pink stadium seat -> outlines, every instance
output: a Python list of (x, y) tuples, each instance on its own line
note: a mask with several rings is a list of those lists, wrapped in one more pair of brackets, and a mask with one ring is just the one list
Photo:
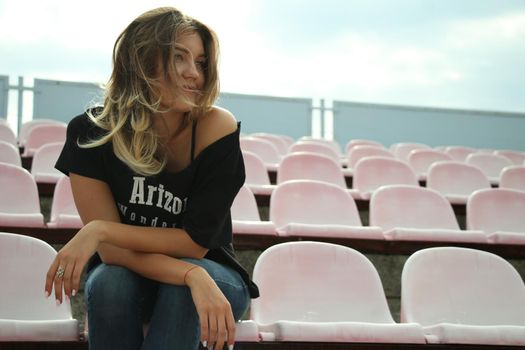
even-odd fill
[(396, 143), (391, 145), (389, 150), (393, 153), (396, 158), (406, 162), (408, 161), (408, 157), (411, 151), (417, 149), (431, 149), (431, 147), (425, 144), (419, 143), (399, 142), (401, 143)]
[(56, 255), (56, 251), (47, 243), (32, 237), (8, 233), (0, 233), (0, 278), (3, 282), (0, 291), (0, 341), (77, 341), (79, 336), (78, 323), (72, 316), (70, 303), (65, 301), (58, 307), (52, 295), (47, 300), (44, 296), (44, 287), (47, 270)]
[(384, 240), (381, 230), (377, 227), (363, 227), (355, 202), (347, 191), (339, 186), (324, 182), (312, 180), (291, 180), (279, 184), (272, 195), (270, 202), (270, 220), (276, 225), (278, 236), (321, 237), (375, 239)]
[(508, 158), (501, 156), (493, 154), (485, 153), (478, 153), (480, 152), (468, 155), (465, 163), (476, 166), (488, 177), (491, 184), (498, 185), (501, 171), (507, 166), (513, 165), (512, 163)]
[(434, 241), (487, 243), (487, 239), (484, 233), (480, 231), (465, 231), (460, 229), (451, 205), (439, 192), (427, 188), (402, 185), (390, 185), (381, 187), (374, 192), (370, 201), (370, 225), (382, 227), (386, 240)]
[(253, 193), (257, 195), (263, 195), (270, 196), (276, 186), (270, 183), (268, 172), (265, 165), (263, 161), (257, 154), (247, 151), (242, 151), (245, 167), (246, 177), (245, 182)]
[(396, 324), (392, 318), (387, 304), (380, 277), (372, 264), (365, 256), (353, 249), (333, 244), (317, 242), (290, 242), (272, 246), (264, 251), (259, 257), (254, 267), (253, 278), (260, 288), (261, 297), (252, 300), (251, 309), (251, 319), (257, 323), (263, 341), (333, 342), (380, 343), (425, 343), (421, 327), (416, 324)]
[(295, 139), (290, 136), (286, 135), (278, 134), (277, 136), (281, 138), (284, 141), (288, 148), (293, 144), (295, 143)]
[(265, 133), (255, 133), (250, 136), (257, 138), (260, 138), (266, 140), (267, 140), (274, 144), (278, 150), (281, 156), (287, 155), (288, 151), (288, 147), (289, 147), (286, 141), (281, 137), (273, 134)]
[(347, 154), (348, 162), (348, 169), (355, 169), (357, 162), (361, 159), (365, 157), (369, 157), (376, 156), (394, 158), (394, 155), (388, 150), (383, 147), (380, 147), (372, 145), (356, 145), (351, 147)]
[(335, 149), (326, 143), (322, 143), (317, 141), (298, 141), (291, 146), (288, 153), (300, 152), (304, 152), (315, 153), (323, 155), (333, 159), (340, 167), (340, 158), (339, 154), (335, 150)]
[(11, 143), (4, 141), (0, 141), (0, 162), (15, 165), (21, 167), (21, 159), (19, 151), (17, 147)]
[(58, 181), (55, 187), (52, 202), (50, 220), (46, 225), (50, 228), (81, 228), (83, 224), (75, 205), (70, 182), (69, 177), (63, 175)]
[(278, 165), (282, 158), (277, 148), (274, 144), (269, 141), (253, 137), (241, 137), (240, 140), (240, 144), (242, 151), (248, 151), (257, 154), (263, 161), (268, 172), (269, 171), (278, 171)]
[(461, 146), (447, 146), (444, 152), (451, 157), (452, 157), (452, 159), (456, 161), (463, 162), (466, 160), (467, 156), (473, 153), (477, 153), (477, 149), (471, 147)]
[(408, 162), (418, 177), (418, 180), (422, 181), (426, 181), (428, 170), (431, 165), (436, 162), (441, 161), (452, 161), (453, 159), (448, 155), (442, 152), (430, 149), (417, 149), (411, 151), (408, 156)]
[(66, 126), (67, 124), (63, 122), (57, 120), (49, 119), (33, 119), (31, 120), (23, 123), (20, 130), (18, 140), (18, 144), (22, 147), (24, 147), (27, 141), (28, 136), (30, 132), (35, 126), (44, 125), (57, 125)]
[(64, 144), (63, 142), (55, 142), (49, 143), (43, 145), (34, 152), (31, 168), (31, 173), (37, 183), (48, 183), (55, 184), (60, 178), (64, 176), (62, 173), (56, 170), (54, 166), (60, 154)]
[(417, 178), (412, 169), (403, 161), (390, 157), (365, 157), (358, 162), (354, 170), (353, 185), (353, 190), (351, 193), (354, 199), (369, 200), (375, 190), (384, 185), (404, 185), (419, 186)]
[(488, 242), (508, 244), (525, 244), (525, 192), (517, 190), (497, 188), (499, 189), (487, 189), (474, 192), (470, 197), (467, 203), (467, 228), (475, 230), (481, 230), (488, 234)]
[(458, 161), (442, 161), (431, 164), (427, 177), (426, 187), (435, 190), (443, 195), (452, 204), (465, 205), (470, 195), (476, 190), (490, 188), (490, 182), (486, 175), (477, 167)]
[(347, 188), (345, 179), (342, 168), (334, 159), (319, 153), (307, 152), (291, 152), (283, 158), (279, 166), (279, 171), (277, 174), (277, 184), (278, 184), (291, 180), (315, 180), (322, 181), (334, 184), (344, 189)]
[(2, 191), (0, 198), (0, 227), (44, 227), (44, 219), (40, 209), (40, 205), (38, 191), (36, 183), (31, 174), (26, 170), (20, 167), (4, 163), (0, 163), (0, 187)]
[(502, 188), (516, 189), (517, 190), (525, 191), (525, 165), (517, 165), (513, 166), (505, 167), (502, 171), (500, 177), (499, 187)]
[(9, 125), (5, 124), (0, 124), (0, 141), (3, 141), (13, 145), (14, 146), (18, 146), (16, 136), (14, 132)]
[(493, 152), (496, 155), (503, 156), (509, 159), (515, 165), (522, 165), (525, 160), (525, 152), (523, 152), (512, 150), (498, 150)]
[(66, 139), (66, 133), (67, 127), (62, 124), (45, 124), (41, 125), (36, 125), (31, 128), (27, 137), (26, 144), (25, 142), (23, 157), (28, 157), (33, 156), (37, 149), (46, 144), (49, 143), (61, 142), (64, 143)]
[(349, 154), (353, 147), (358, 146), (369, 146), (379, 148), (385, 148), (385, 146), (381, 143), (377, 141), (365, 139), (353, 139), (349, 141), (348, 141), (345, 147), (345, 154)]
[(245, 234), (276, 235), (276, 229), (273, 223), (268, 221), (261, 221), (255, 197), (247, 185), (246, 184), (242, 186), (233, 202), (231, 209), (233, 233), (236, 234)]
[(401, 309), (401, 321), (422, 324), (428, 343), (499, 345), (525, 345), (525, 286), (521, 277), (511, 264), (495, 254), (472, 249), (452, 247), (441, 247), (420, 250), (409, 257), (404, 266), (402, 274)]
[(296, 143), (301, 142), (312, 142), (327, 145), (333, 149), (338, 155), (342, 155), (342, 152), (341, 147), (337, 141), (320, 138), (310, 137), (306, 137), (302, 136)]

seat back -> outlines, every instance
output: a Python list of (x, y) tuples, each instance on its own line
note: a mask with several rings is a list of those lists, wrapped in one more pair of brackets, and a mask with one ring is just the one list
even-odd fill
[(337, 141), (333, 140), (323, 139), (325, 138), (307, 137), (303, 136), (295, 143), (304, 142), (309, 142), (321, 144), (326, 145), (332, 148), (338, 156), (342, 154), (341, 147), (339, 143)]
[(13, 146), (17, 146), (17, 141), (16, 136), (11, 128), (8, 124), (0, 124), (0, 141), (3, 141), (13, 145)]
[(365, 139), (353, 139), (349, 141), (348, 141), (346, 145), (345, 146), (345, 154), (347, 154), (348, 155), (353, 148), (353, 147), (360, 146), (369, 146), (379, 148), (385, 148), (385, 146), (381, 143), (377, 141)]
[(64, 143), (66, 139), (67, 126), (63, 124), (42, 124), (40, 125), (36, 125), (31, 128), (27, 137), (24, 150), (24, 156), (33, 156), (37, 149), (46, 144), (51, 143), (59, 142)]
[(420, 143), (401, 142), (399, 143), (395, 143), (391, 145), (390, 150), (394, 155), (396, 158), (406, 162), (408, 161), (408, 156), (412, 150), (419, 149), (430, 149), (432, 148), (428, 145)]
[(20, 167), (13, 165), (4, 163), (0, 163), (0, 187), (2, 190), (2, 194), (0, 197), (0, 212), (12, 214), (27, 214), (40, 213), (40, 207), (39, 196), (37, 186), (35, 181), (31, 174), (26, 170)]
[(381, 147), (374, 145), (357, 145), (350, 148), (347, 154), (348, 162), (348, 168), (354, 169), (358, 161), (365, 157), (372, 157), (377, 156), (390, 158), (394, 158), (394, 155), (388, 150), (383, 147)]
[[(55, 183), (59, 177), (64, 176), (59, 170), (55, 169), (55, 165), (63, 148), (64, 144), (63, 142), (54, 142), (52, 143), (48, 143), (43, 145), (35, 151), (31, 167), (31, 172), (37, 182)], [(44, 178), (44, 181), (39, 180)]]
[(0, 319), (30, 320), (34, 321), (45, 320), (55, 320), (72, 319), (70, 303), (66, 302), (57, 307), (54, 297), (44, 298), (44, 288), (47, 271), (57, 253), (48, 243), (29, 236), (7, 233), (0, 233), (0, 278), (3, 282), (0, 291)]
[(274, 191), (270, 199), (270, 219), (278, 228), (290, 223), (319, 224), (335, 224), (355, 226), (362, 226), (358, 211), (355, 203), (353, 199), (347, 191), (339, 186), (324, 182), (312, 180), (291, 180), (279, 184)]
[(315, 141), (298, 141), (291, 146), (288, 153), (303, 152), (314, 153), (323, 155), (328, 157), (332, 159), (339, 164), (340, 160), (339, 159), (339, 154), (335, 151), (334, 147), (332, 147), (326, 143)]
[(260, 216), (257, 205), (256, 200), (254, 195), (246, 184), (241, 187), (235, 198), (231, 207), (231, 215), (233, 220), (260, 221)]
[(25, 146), (28, 136), (31, 131), (35, 126), (44, 125), (60, 125), (64, 126), (68, 125), (63, 122), (57, 120), (49, 119), (32, 119), (32, 120), (24, 122), (21, 127), (20, 130), (19, 134), (18, 141), (21, 146)]
[(266, 133), (256, 133), (251, 135), (252, 137), (259, 138), (269, 141), (273, 144), (275, 145), (278, 150), (280, 155), (283, 156), (287, 154), (288, 152), (288, 147), (289, 147), (286, 141), (280, 136), (272, 134)]
[(21, 165), (21, 159), (19, 151), (13, 144), (5, 141), (0, 141), (0, 162), (6, 163), (18, 166), (20, 167)]
[(473, 193), (469, 198), (467, 204), (467, 229), (482, 230), (488, 233), (502, 231), (517, 232), (521, 232), (525, 233), (525, 192), (517, 190), (507, 189), (496, 188), (492, 189), (479, 190)]
[(429, 167), (434, 163), (440, 161), (452, 161), (452, 158), (448, 155), (442, 152), (430, 149), (417, 149), (411, 151), (408, 156), (408, 162), (409, 164), (417, 175), (422, 175), (426, 176), (428, 172)]
[(286, 181), (303, 179), (308, 180), (314, 180), (323, 181), (334, 184), (342, 188), (346, 188), (346, 183), (341, 166), (331, 158), (321, 154), (309, 152), (291, 152), (283, 158), (279, 166), (279, 170), (277, 174), (277, 185)]
[(253, 300), (251, 306), (251, 319), (260, 324), (266, 324), (281, 320), (312, 322), (331, 322), (344, 321), (393, 323), (379, 276), (373, 265), (364, 255), (350, 248), (327, 243), (315, 242), (290, 242), (275, 245), (265, 250), (258, 258), (254, 268), (253, 279), (259, 288), (261, 296)]
[(454, 160), (460, 162), (465, 162), (467, 156), (478, 151), (475, 148), (463, 146), (446, 146), (444, 152), (448, 155)]
[(370, 203), (370, 226), (380, 226), (385, 230), (389, 230), (393, 228), (426, 228), (459, 230), (460, 228), (451, 205), (442, 195), (435, 191), (427, 188), (413, 186), (399, 185), (391, 185), (381, 187), (375, 191), (372, 195)]
[(513, 165), (509, 159), (505, 157), (487, 153), (474, 153), (467, 156), (466, 163), (476, 166), (490, 179), (499, 179), (501, 171), (507, 166)]
[(525, 152), (523, 152), (512, 150), (498, 150), (494, 151), (495, 156), (496, 155), (503, 156), (507, 158), (515, 165), (522, 165), (525, 161)]
[(258, 185), (270, 185), (269, 175), (267, 170), (262, 159), (256, 154), (252, 152), (246, 151), (242, 151), (245, 167), (246, 176), (245, 183), (251, 185), (249, 184)]
[(242, 150), (251, 152), (256, 154), (264, 161), (265, 165), (270, 164), (277, 164), (281, 161), (281, 156), (276, 146), (268, 140), (264, 140), (259, 138), (251, 137), (242, 137), (240, 140), (240, 145)]
[(412, 169), (405, 163), (397, 159), (390, 157), (364, 157), (355, 165), (353, 180), (353, 188), (358, 190), (361, 192), (373, 192), (378, 188), (385, 185), (404, 185), (419, 186), (419, 184), (416, 176)]
[[(63, 175), (56, 184), (54, 191), (51, 208), (50, 219), (51, 222), (59, 222), (59, 215), (78, 216), (79, 218), (79, 214), (75, 204), (70, 181), (68, 176)], [(79, 219), (80, 226), (81, 228), (81, 223)]]
[(516, 325), (525, 326), (525, 286), (519, 274), (509, 263), (497, 255), (483, 251), (456, 247), (441, 247), (420, 250), (409, 257), (405, 264), (402, 272), (401, 305), (401, 322), (419, 322), (423, 327), (442, 323), (454, 323), (466, 325)]
[(490, 188), (490, 182), (486, 175), (477, 167), (462, 162), (454, 161), (442, 161), (431, 164), (427, 176), (426, 187), (437, 191), (444, 195), (455, 195), (468, 196), (475, 191), (481, 189)]
[(499, 187), (502, 188), (516, 189), (517, 190), (525, 191), (525, 163), (524, 165), (520, 165), (505, 167), (502, 171), (500, 177)]

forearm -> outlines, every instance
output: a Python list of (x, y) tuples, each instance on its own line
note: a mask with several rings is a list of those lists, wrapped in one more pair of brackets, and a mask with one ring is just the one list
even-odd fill
[(105, 244), (101, 244), (99, 248), (99, 253), (104, 263), (125, 267), (138, 274), (147, 278), (163, 283), (178, 285), (185, 285), (184, 277), (187, 271), (196, 265), (166, 255), (154, 253), (147, 253), (132, 251)]
[(121, 248), (137, 252), (154, 253), (166, 255), (178, 258), (184, 257), (193, 258), (201, 258), (205, 256), (208, 250), (193, 241), (186, 231), (182, 229), (170, 228), (147, 227), (128, 225), (120, 223), (102, 220), (96, 220), (88, 224), (94, 226), (100, 238), (100, 243), (106, 243)]

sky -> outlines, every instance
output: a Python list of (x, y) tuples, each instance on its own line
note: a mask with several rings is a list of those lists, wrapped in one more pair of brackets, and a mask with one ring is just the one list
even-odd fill
[(525, 112), (525, 0), (243, 0), (124, 1), (100, 0), (81, 1), (73, 0), (0, 0), (0, 75), (9, 75), (12, 85), (20, 75), (30, 84), (32, 78), (105, 83), (111, 73), (111, 49), (118, 34), (136, 17), (145, 11), (158, 6), (173, 6), (209, 25), (217, 32), (221, 46), (220, 79), (223, 92), (374, 103), (494, 111)]

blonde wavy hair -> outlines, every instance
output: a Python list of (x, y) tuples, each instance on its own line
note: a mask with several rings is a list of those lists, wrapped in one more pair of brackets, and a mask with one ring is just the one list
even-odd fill
[[(162, 7), (144, 13), (134, 20), (117, 38), (113, 51), (113, 70), (105, 91), (103, 108), (87, 110), (88, 115), (94, 124), (106, 131), (100, 138), (92, 140), (79, 146), (88, 148), (95, 147), (111, 142), (115, 155), (136, 173), (148, 176), (157, 174), (163, 170), (167, 161), (158, 134), (153, 127), (153, 115), (167, 111), (161, 109), (160, 98), (156, 92), (160, 85), (160, 80), (158, 76), (158, 62), (161, 62), (166, 79), (174, 84), (174, 94), (181, 90), (183, 82), (177, 74), (173, 57), (177, 39), (186, 34), (198, 33), (203, 43), (206, 60), (204, 68), (204, 85), (197, 103), (193, 105), (192, 110), (185, 114), (181, 129), (210, 110), (219, 93), (218, 64), (219, 47), (215, 33), (207, 26), (171, 7)], [(182, 94), (178, 98), (184, 98)]]

